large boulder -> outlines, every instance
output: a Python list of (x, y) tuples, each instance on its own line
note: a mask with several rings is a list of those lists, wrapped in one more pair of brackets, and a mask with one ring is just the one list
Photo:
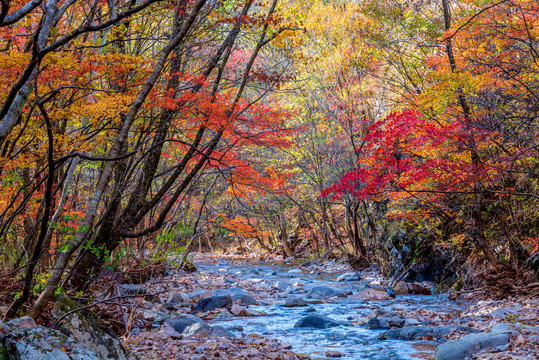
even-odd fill
[(464, 326), (450, 325), (445, 325), (443, 326), (435, 326), (431, 327), (425, 326), (412, 326), (388, 330), (378, 335), (378, 339), (383, 340), (393, 339), (404, 340), (413, 340), (428, 337), (439, 339), (443, 338), (454, 331), (458, 331), (470, 333), (475, 333), (480, 332), (476, 329)]
[(73, 311), (81, 308), (81, 306), (62, 293), (56, 296), (56, 300), (52, 313), (53, 319), (59, 322), (59, 327), (62, 333), (69, 337), (74, 339), (93, 352), (97, 354), (98, 358), (104, 360), (110, 359), (119, 360), (136, 360), (136, 356), (127, 352), (116, 335), (109, 329), (100, 327), (98, 316), (87, 308), (79, 311)]
[(241, 305), (257, 305), (258, 301), (247, 291), (243, 289), (235, 287), (236, 288), (221, 289), (215, 290), (214, 293), (216, 295), (229, 295), (234, 303), (237, 300), (239, 300)]
[(505, 324), (501, 324), (494, 327), (490, 333), (480, 334), (473, 334), (465, 336), (457, 340), (449, 341), (437, 347), (435, 353), (435, 360), (464, 360), (481, 351), (486, 349), (493, 348), (505, 345), (509, 343), (511, 338), (511, 334), (518, 333)]
[(335, 320), (328, 317), (316, 314), (312, 314), (314, 315), (309, 315), (301, 319), (295, 324), (294, 328), (299, 328), (304, 327), (324, 329), (331, 327), (340, 326), (351, 326), (350, 323), (342, 321)]
[(0, 359), (13, 360), (94, 360), (115, 359), (111, 357), (105, 358), (98, 355), (98, 354), (71, 337), (67, 336), (59, 331), (41, 326), (28, 329), (23, 329), (5, 335), (0, 338)]
[(197, 303), (195, 307), (195, 312), (206, 312), (215, 310), (221, 308), (225, 308), (230, 310), (233, 302), (230, 295), (216, 295), (218, 296), (213, 296), (200, 299)]

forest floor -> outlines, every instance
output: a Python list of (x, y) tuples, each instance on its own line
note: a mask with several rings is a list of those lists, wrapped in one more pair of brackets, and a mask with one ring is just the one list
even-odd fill
[[(200, 270), (190, 273), (172, 269), (167, 272), (167, 276), (154, 278), (142, 286), (148, 293), (159, 294), (153, 301), (146, 301), (142, 298), (131, 304), (129, 314), (130, 334), (122, 339), (128, 349), (144, 359), (271, 359), (330, 358), (334, 357), (379, 359), (374, 350), (372, 356), (354, 357), (343, 351), (334, 351), (332, 346), (314, 352), (297, 349), (298, 339), (284, 335), (278, 340), (269, 335), (243, 330), (258, 317), (264, 322), (273, 320), (259, 307), (253, 310), (236, 302), (231, 309), (219, 309), (203, 313), (194, 311), (194, 306), (200, 298), (215, 295), (215, 291), (223, 291), (232, 287), (248, 291), (267, 310), (298, 294), (303, 297), (308, 292), (299, 281), (304, 273), (337, 275), (352, 272), (348, 265), (332, 262), (314, 262), (288, 261), (289, 271), (296, 278), (293, 291), (280, 287), (279, 281), (264, 279), (264, 274), (256, 270), (258, 265), (266, 263), (283, 262), (283, 258), (250, 258), (228, 255), (195, 254), (192, 261)], [(361, 305), (350, 308), (354, 315), (354, 322), (362, 327), (367, 319), (364, 312), (389, 310), (396, 316), (406, 319), (413, 319), (414, 324), (468, 326), (487, 333), (497, 324), (505, 323), (516, 329), (507, 345), (495, 347), (474, 355), (473, 359), (539, 359), (539, 299), (533, 296), (514, 296), (504, 299), (488, 299), (476, 292), (462, 294), (452, 301), (451, 310), (445, 311), (435, 307), (421, 306), (422, 295), (412, 295), (414, 306), (408, 306), (409, 298), (397, 296), (399, 303), (385, 298), (361, 299)], [(206, 331), (186, 336), (177, 332), (165, 323), (158, 322), (166, 311), (163, 306), (170, 306), (173, 301), (180, 302), (176, 308), (173, 303), (174, 313), (194, 314), (211, 324), (237, 324), (228, 328), (235, 333), (236, 337), (213, 336)], [(375, 290), (383, 290), (389, 283), (379, 272), (368, 268), (361, 273), (362, 283)], [(427, 351), (414, 353), (415, 358), (432, 359), (437, 342), (429, 336), (419, 338), (425, 341)], [(236, 264), (250, 270), (256, 277), (219, 271), (219, 265)], [(311, 307), (335, 304), (342, 300), (337, 295), (319, 299), (306, 299)], [(454, 340), (466, 334), (454, 330), (441, 341)], [(429, 296), (430, 301), (436, 304), (436, 300)], [(290, 283), (295, 279), (283, 278)]]

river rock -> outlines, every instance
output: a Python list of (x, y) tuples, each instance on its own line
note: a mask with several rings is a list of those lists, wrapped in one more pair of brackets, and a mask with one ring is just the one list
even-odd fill
[(286, 281), (282, 280), (278, 280), (273, 286), (278, 289), (284, 291), (290, 286), (290, 283)]
[(476, 329), (465, 326), (449, 325), (444, 325), (442, 326), (435, 326), (431, 327), (423, 326), (412, 326), (388, 330), (378, 335), (378, 339), (383, 340), (393, 339), (404, 340), (413, 340), (425, 337), (430, 337), (440, 339), (455, 331), (460, 331), (470, 333), (476, 333), (480, 332)]
[[(0, 338), (0, 358), (12, 360), (98, 360), (115, 359), (112, 357), (102, 357), (82, 344), (78, 341), (56, 330), (40, 326), (28, 329), (24, 329), (5, 335)], [(137, 359), (133, 355), (131, 359)]]
[(372, 318), (367, 321), (363, 327), (367, 329), (376, 330), (388, 329), (390, 328), (390, 324), (383, 318)]
[(342, 321), (335, 320), (328, 317), (316, 314), (312, 314), (305, 317), (301, 319), (295, 324), (294, 328), (298, 328), (305, 327), (325, 329), (330, 327), (341, 326), (351, 326), (350, 323)]
[(342, 297), (346, 295), (342, 292), (342, 291), (332, 288), (325, 286), (315, 286), (308, 292), (307, 297), (317, 299), (321, 299), (329, 297), (338, 296)]
[(188, 336), (204, 332), (208, 335), (227, 337), (236, 337), (232, 333), (222, 327), (218, 326), (212, 326), (208, 324), (198, 317), (188, 314), (179, 314), (166, 320), (164, 325), (166, 324), (172, 327), (172, 329), (181, 334)]
[(241, 305), (257, 305), (258, 301), (247, 291), (243, 289), (239, 288), (229, 288), (227, 289), (219, 289), (212, 292), (216, 295), (229, 295), (233, 302), (240, 299)]
[(196, 323), (204, 323), (204, 321), (198, 317), (193, 315), (187, 314), (179, 314), (169, 318), (164, 322), (171, 326), (174, 330), (181, 334), (182, 334), (187, 327)]
[(347, 273), (340, 275), (337, 279), (338, 282), (361, 281), (361, 274), (358, 272), (350, 272), (352, 273)]
[[(101, 359), (130, 360), (137, 358), (133, 355), (128, 353), (121, 343), (118, 337), (111, 332), (101, 327), (97, 315), (88, 309), (84, 309), (73, 313), (63, 318), (59, 324), (62, 333), (78, 342), (94, 353)], [(62, 293), (55, 296), (56, 302), (52, 311), (52, 315), (53, 319), (59, 319), (72, 310), (79, 309), (81, 306)]]
[(303, 299), (300, 297), (296, 296), (292, 296), (288, 298), (287, 298), (284, 303), (283, 306), (286, 307), (299, 307), (308, 306), (307, 302)]
[[(406, 319), (397, 313), (390, 311), (379, 309), (375, 309), (370, 312), (367, 318), (369, 321), (373, 319), (377, 319), (386, 322), (389, 326), (385, 328), (389, 330), (389, 327), (396, 327), (400, 328), (406, 325)], [(415, 325), (419, 325), (418, 321)], [(372, 323), (375, 324), (377, 323)]]
[(410, 283), (402, 281), (401, 281), (399, 282), (398, 282), (393, 290), (395, 295), (409, 295), (414, 294), (427, 295), (431, 295), (431, 290), (427, 287), (418, 283)]
[(506, 345), (510, 342), (511, 335), (519, 332), (512, 329), (506, 324), (500, 324), (495, 326), (490, 333), (478, 334), (473, 334), (464, 336), (457, 340), (449, 341), (437, 347), (435, 353), (435, 360), (463, 360), (471, 357), (475, 354), (485, 349), (494, 348)]
[(230, 310), (231, 313), (236, 316), (243, 317), (248, 315), (246, 309), (242, 306), (236, 303), (233, 303)]
[(223, 327), (219, 326), (212, 326), (208, 324), (203, 322), (204, 323), (195, 323), (185, 328), (182, 334), (189, 336), (198, 334), (202, 335), (203, 334), (222, 337), (235, 337), (235, 335)]
[(367, 301), (371, 301), (386, 300), (391, 299), (390, 295), (383, 291), (376, 290), (371, 288), (366, 288), (351, 296), (351, 298), (356, 299), (362, 299)]
[(215, 310), (221, 308), (225, 308), (230, 310), (232, 303), (232, 298), (228, 295), (216, 295), (218, 296), (213, 296), (201, 299), (197, 303), (195, 307), (195, 312), (206, 312)]
[(327, 358), (339, 358), (344, 356), (344, 354), (340, 352), (331, 350), (327, 350), (325, 354)]

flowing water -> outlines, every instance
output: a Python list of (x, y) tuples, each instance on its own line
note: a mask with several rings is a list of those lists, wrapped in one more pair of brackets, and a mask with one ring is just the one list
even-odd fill
[[(297, 307), (289, 308), (273, 304), (252, 306), (248, 308), (263, 311), (268, 315), (256, 317), (236, 317), (215, 319), (210, 323), (230, 328), (241, 326), (245, 334), (256, 333), (275, 338), (292, 345), (292, 350), (299, 354), (307, 355), (314, 359), (325, 359), (327, 350), (338, 351), (345, 355), (340, 359), (434, 359), (434, 351), (439, 342), (424, 340), (420, 341), (378, 340), (377, 336), (382, 330), (368, 330), (359, 326), (360, 319), (368, 315), (371, 310), (379, 308), (384, 310), (411, 309), (426, 309), (441, 313), (449, 313), (458, 316), (460, 306), (443, 295), (437, 296), (411, 295), (409, 296), (397, 296), (394, 300), (374, 301), (364, 301), (359, 299), (341, 298), (337, 301), (318, 304), (311, 304), (307, 307)], [(291, 278), (300, 279), (305, 288), (320, 285), (351, 290), (354, 293), (359, 291), (362, 282), (335, 282), (336, 277), (340, 274), (314, 274), (295, 268), (283, 263), (258, 263), (222, 264), (215, 266), (199, 266), (201, 272), (225, 275), (236, 275), (241, 279), (260, 284), (273, 284), (279, 280), (290, 281)], [(327, 316), (334, 319), (352, 322), (352, 327), (339, 326), (326, 329), (294, 328), (294, 324), (303, 317), (314, 313)], [(279, 293), (281, 297), (289, 296), (283, 292)], [(304, 294), (296, 294), (304, 298)], [(239, 335), (240, 331), (232, 331)]]

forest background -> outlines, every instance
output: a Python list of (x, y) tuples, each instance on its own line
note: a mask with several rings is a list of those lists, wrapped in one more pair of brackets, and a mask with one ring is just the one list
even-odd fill
[(179, 254), (185, 267), (189, 251), (227, 249), (319, 258), (345, 258), (358, 268), (374, 262), (395, 279), (420, 274), (449, 288), (481, 284), (486, 274), (501, 270), (532, 283), (539, 269), (538, 178), (539, 4), (530, 0), (351, 1), (205, 0), (0, 0), (0, 254), (4, 283), (19, 291), (10, 311), (37, 317), (61, 288), (86, 289), (104, 267), (124, 273), (136, 265), (166, 262), (171, 254)]

